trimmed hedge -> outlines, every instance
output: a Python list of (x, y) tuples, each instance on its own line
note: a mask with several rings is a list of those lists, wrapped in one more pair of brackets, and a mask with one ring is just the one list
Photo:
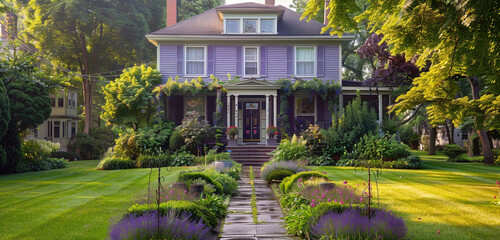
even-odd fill
[(300, 179), (308, 179), (312, 177), (321, 178), (322, 178), (329, 181), (330, 180), (328, 176), (317, 171), (310, 171), (306, 172), (301, 172), (288, 177), (284, 179), (283, 180), (279, 185), (280, 189), (283, 194), (287, 194), (292, 188), (299, 178)]
[(222, 174), (218, 172), (208, 172), (212, 175), (211, 176), (215, 181), (220, 183), (222, 187), (222, 193), (229, 196), (235, 194), (238, 190), (238, 182), (227, 174)]
[(222, 184), (218, 181), (214, 180), (210, 175), (210, 174), (203, 172), (186, 172), (188, 173), (184, 173), (180, 174), (178, 180), (181, 182), (188, 182), (195, 179), (202, 179), (211, 184), (214, 186), (217, 194), (223, 194), (224, 190)]
[[(166, 202), (160, 203), (159, 210), (161, 216), (165, 216), (169, 211), (173, 211), (179, 214), (186, 213), (191, 215), (190, 219), (196, 221), (202, 220), (206, 225), (211, 227), (212, 229), (218, 226), (219, 222), (218, 218), (210, 210), (203, 206), (199, 204), (194, 202), (184, 201), (170, 201)], [(152, 203), (150, 204), (145, 204), (141, 205), (137, 204), (134, 205), (128, 209), (128, 215), (126, 214), (124, 218), (129, 216), (127, 215), (141, 216), (147, 212), (152, 212), (158, 210), (158, 207), (156, 203)]]
[(292, 175), (295, 174), (295, 173), (289, 170), (275, 170), (277, 171), (273, 171), (267, 178), (267, 182), (270, 183), (274, 180), (283, 180), (283, 179)]
[(171, 166), (171, 163), (172, 159), (170, 155), (162, 154), (158, 155), (141, 155), (138, 157), (136, 165), (140, 168), (151, 168), (164, 167)]
[(136, 167), (135, 162), (127, 158), (119, 158), (113, 157), (111, 158), (106, 160), (102, 165), (102, 170), (109, 170), (128, 169), (134, 168)]
[(30, 172), (43, 171), (55, 169), (65, 168), (66, 166), (66, 160), (64, 159), (52, 158), (46, 158), (39, 161), (27, 163), (25, 162), (20, 162), (15, 171), (19, 173)]
[(81, 160), (81, 156), (77, 153), (69, 151), (66, 152), (62, 151), (56, 151), (51, 153), (51, 158), (63, 158), (70, 161)]
[(460, 146), (455, 144), (450, 144), (452, 145), (445, 145), (443, 148), (443, 152), (448, 158), (447, 162), (448, 161), (456, 162), (465, 161), (461, 155), (461, 154), (466, 152), (464, 148)]

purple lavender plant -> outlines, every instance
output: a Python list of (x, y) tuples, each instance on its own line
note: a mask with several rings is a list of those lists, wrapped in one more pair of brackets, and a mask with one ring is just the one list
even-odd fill
[(353, 208), (346, 210), (340, 214), (333, 212), (328, 213), (321, 217), (317, 223), (317, 224), (312, 227), (312, 234), (316, 236), (327, 236), (336, 239), (403, 239), (407, 232), (407, 227), (402, 219), (393, 215), (390, 211), (380, 210), (376, 210), (372, 212), (373, 217), (369, 218), (366, 215), (366, 210)]
[(198, 239), (214, 239), (215, 237), (210, 233), (210, 229), (204, 224), (203, 224), (201, 219), (198, 221), (189, 221), (189, 215), (183, 214), (181, 216), (177, 216), (173, 211), (160, 218), (160, 232), (158, 236), (157, 229), (158, 229), (157, 220), (157, 211), (154, 212), (150, 212), (138, 217), (131, 215), (112, 225), (109, 234), (111, 240), (132, 239), (155, 239), (159, 236), (162, 239), (187, 239), (191, 240)]

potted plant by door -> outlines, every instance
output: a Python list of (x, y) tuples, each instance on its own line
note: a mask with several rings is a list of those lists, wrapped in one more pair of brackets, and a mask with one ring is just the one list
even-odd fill
[(236, 146), (237, 144), (237, 139), (235, 138), (238, 134), (238, 130), (237, 127), (233, 126), (230, 126), (227, 130), (226, 134), (229, 135), (230, 139), (228, 139), (228, 146)]
[(269, 138), (267, 140), (267, 145), (271, 146), (275, 146), (277, 145), (277, 141), (276, 136), (277, 136), (279, 132), (278, 133), (278, 128), (272, 125), (269, 125), (266, 130), (267, 135), (268, 133)]

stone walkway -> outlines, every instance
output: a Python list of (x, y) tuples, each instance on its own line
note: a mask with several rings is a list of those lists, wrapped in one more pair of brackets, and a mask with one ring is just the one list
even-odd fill
[(233, 239), (264, 239), (268, 240), (275, 239), (297, 239), (287, 235), (285, 229), (281, 226), (283, 222), (283, 214), (277, 200), (274, 195), (273, 190), (260, 177), (260, 167), (253, 167), (253, 171), (255, 176), (254, 183), (257, 201), (258, 217), (258, 224), (254, 224), (252, 212), (251, 201), (252, 190), (249, 175), (249, 166), (244, 166), (242, 172), (242, 178), (239, 187), (240, 193), (232, 197), (229, 205), (228, 212), (220, 239), (226, 240)]

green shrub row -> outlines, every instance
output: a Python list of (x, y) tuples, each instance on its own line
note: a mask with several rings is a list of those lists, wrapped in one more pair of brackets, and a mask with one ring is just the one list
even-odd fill
[(161, 154), (159, 155), (140, 155), (136, 161), (136, 166), (140, 168), (153, 168), (170, 166), (171, 161), (172, 159), (170, 155), (165, 154)]
[(55, 169), (64, 168), (66, 167), (66, 160), (62, 159), (54, 158), (46, 158), (39, 161), (33, 162), (29, 162), (29, 163), (22, 161), (19, 164), (16, 169), (16, 172), (20, 173), (29, 172), (43, 171)]
[(135, 168), (136, 165), (134, 161), (127, 158), (111, 157), (102, 160), (97, 169), (108, 170), (127, 169)]
[(301, 172), (285, 178), (279, 185), (280, 189), (283, 194), (287, 194), (292, 188), (297, 181), (299, 179), (303, 179), (307, 180), (312, 177), (317, 178), (322, 178), (326, 180), (330, 180), (328, 176), (324, 174), (317, 171), (310, 171), (306, 172)]
[(63, 158), (70, 161), (81, 160), (81, 156), (78, 153), (69, 151), (65, 152), (63, 151), (56, 151), (51, 153), (51, 158)]
[(267, 178), (268, 183), (269, 182), (271, 182), (274, 180), (278, 180), (280, 181), (287, 177), (288, 177), (294, 174), (295, 173), (289, 170), (285, 170), (279, 169), (281, 170), (278, 170), (271, 172)]
[(181, 182), (189, 182), (196, 179), (202, 179), (208, 183), (213, 185), (215, 189), (217, 194), (223, 194), (224, 190), (222, 184), (218, 181), (214, 180), (210, 175), (210, 174), (203, 172), (188, 172), (184, 173), (180, 173), (178, 180)]
[[(186, 213), (190, 215), (191, 220), (199, 221), (201, 219), (208, 227), (215, 228), (219, 223), (218, 219), (214, 213), (202, 205), (194, 202), (184, 201), (170, 201), (166, 202), (160, 203), (159, 208), (159, 212), (161, 216), (165, 216), (169, 211), (173, 211), (179, 214)], [(152, 212), (158, 210), (158, 205), (154, 203), (150, 204), (145, 204), (141, 205), (137, 204), (134, 205), (128, 209), (128, 213), (136, 216), (140, 216), (147, 212)]]

